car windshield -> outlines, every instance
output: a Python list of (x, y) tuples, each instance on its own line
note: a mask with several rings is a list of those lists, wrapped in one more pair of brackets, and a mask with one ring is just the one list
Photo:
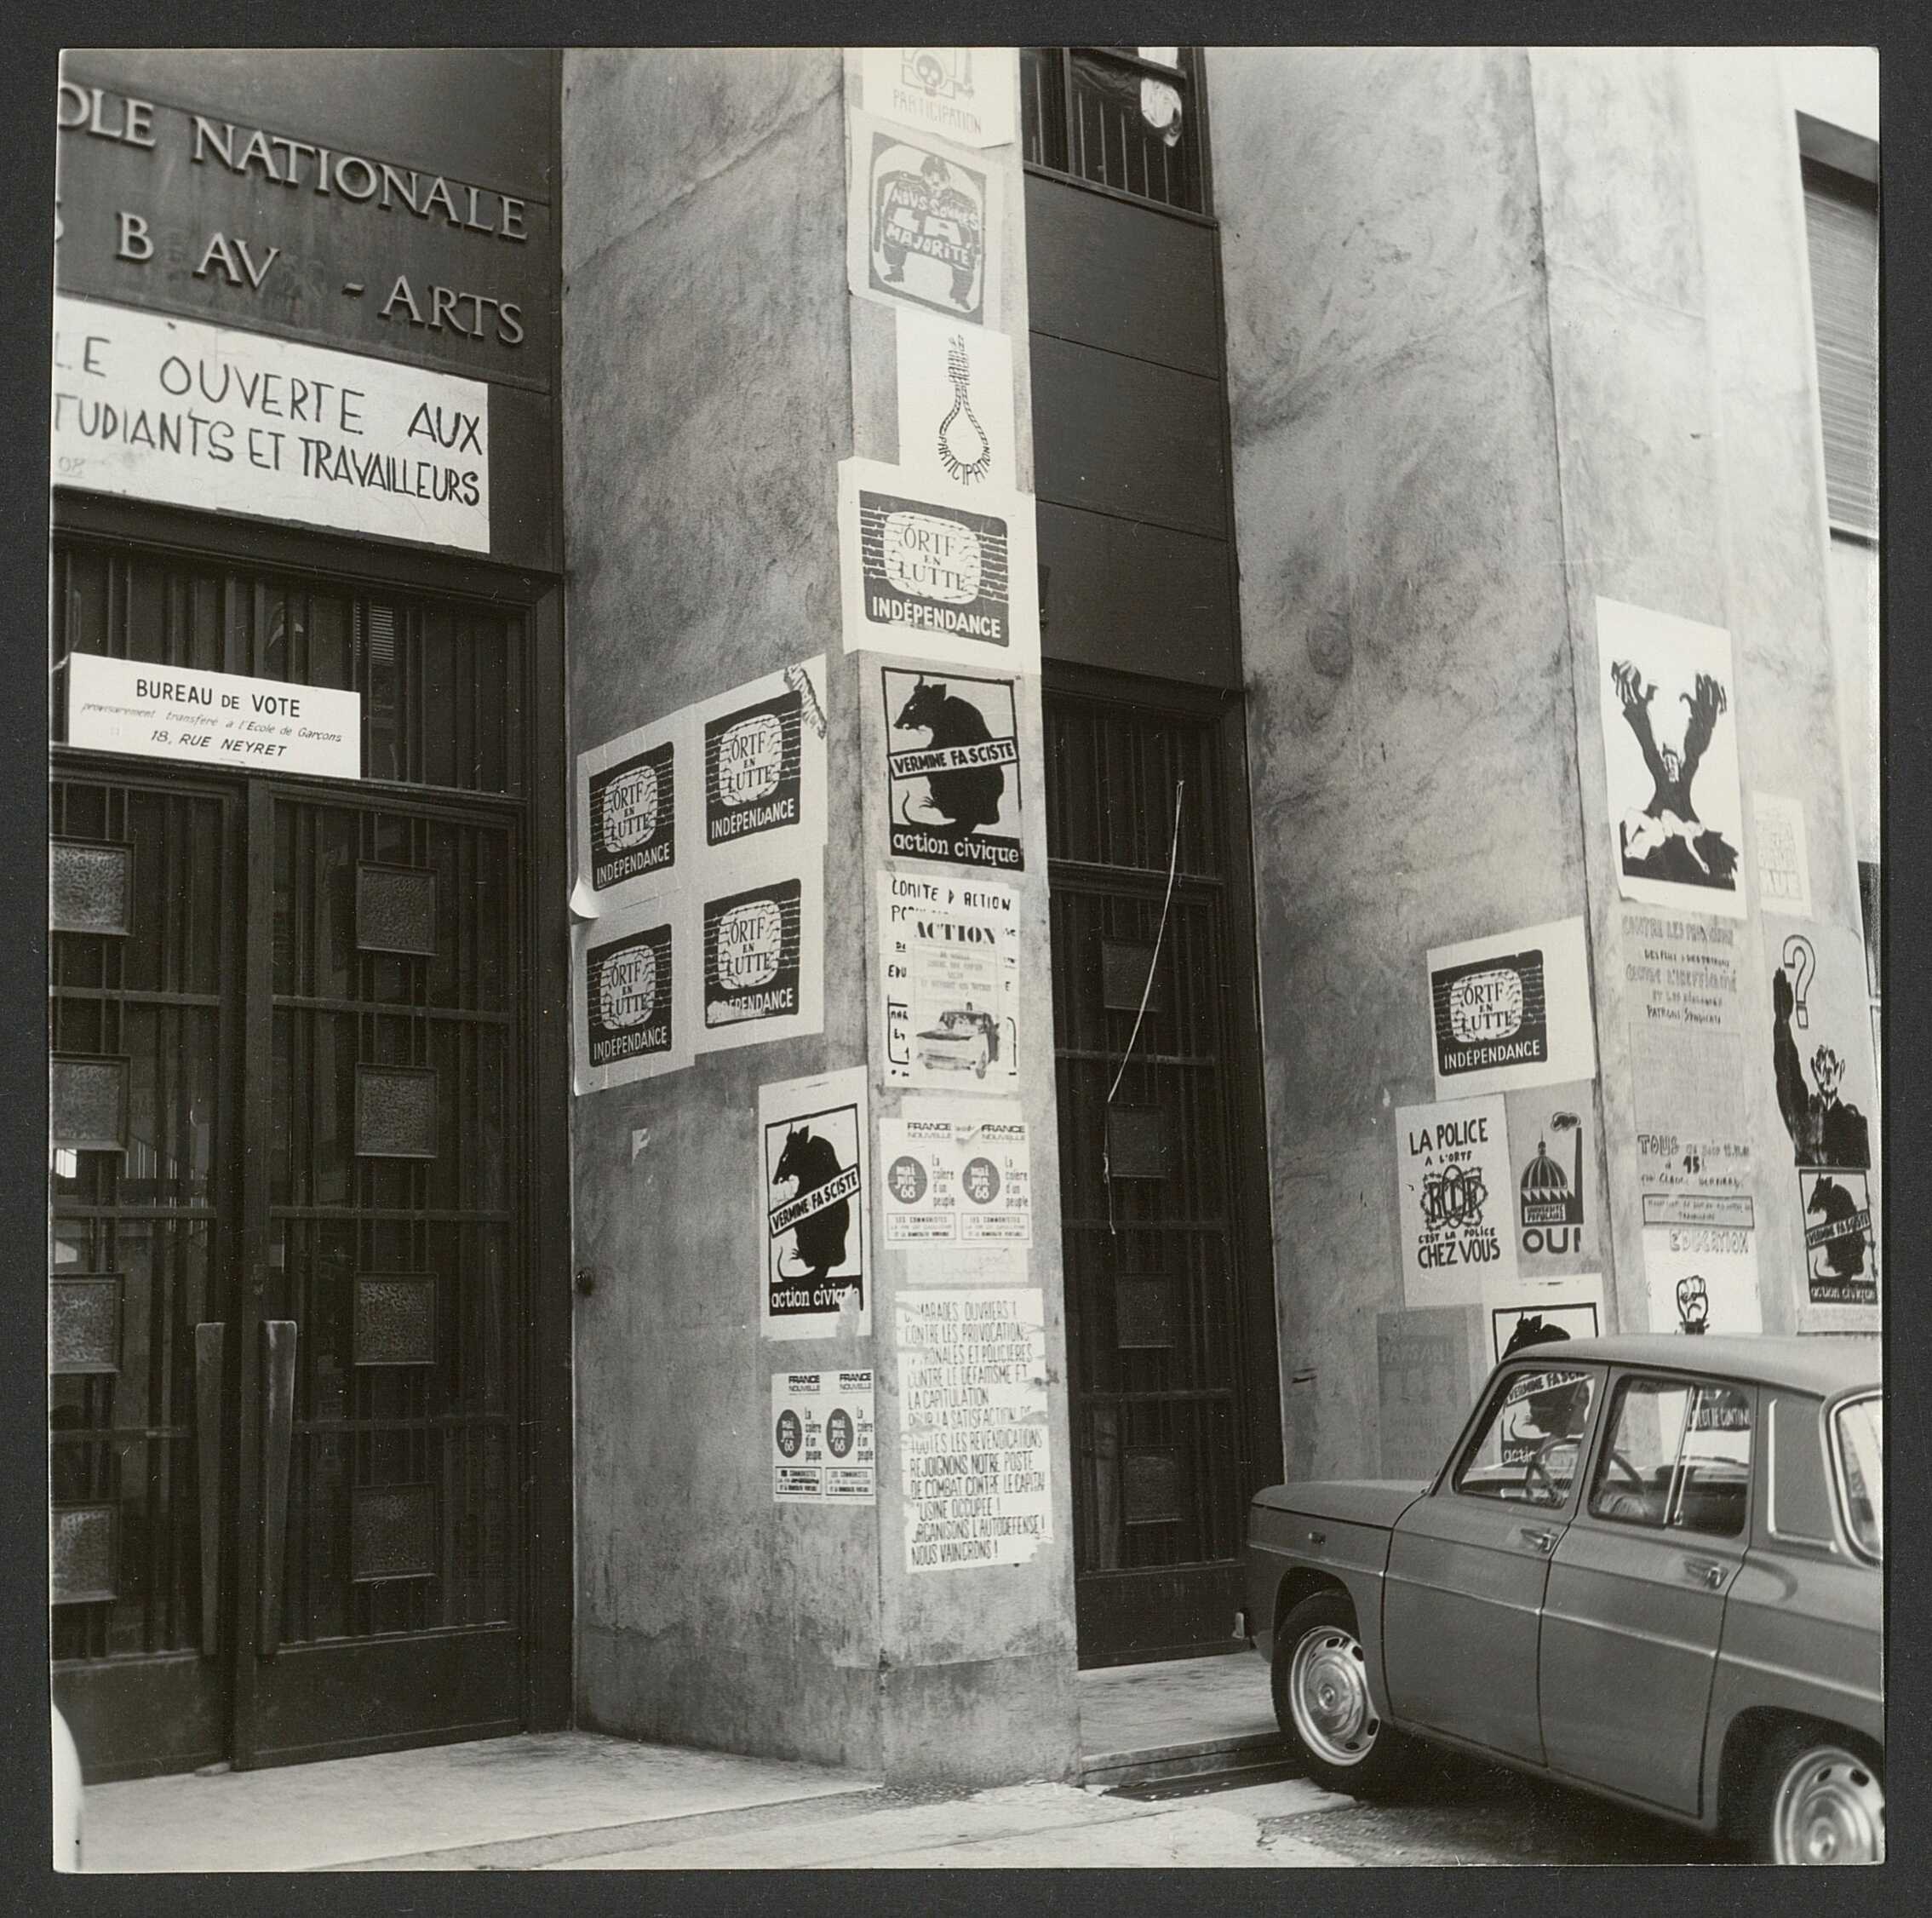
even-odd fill
[(1859, 1548), (1875, 1558), (1883, 1558), (1883, 1450), (1882, 1399), (1875, 1396), (1854, 1400), (1838, 1408), (1835, 1419), (1837, 1442), (1836, 1447), (1839, 1492), (1849, 1527)]

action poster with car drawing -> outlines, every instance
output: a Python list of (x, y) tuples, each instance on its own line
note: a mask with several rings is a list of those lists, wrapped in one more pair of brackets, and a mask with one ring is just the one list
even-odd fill
[(887, 1084), (973, 1092), (1008, 1092), (1018, 1088), (1023, 1029), (1019, 984), (1018, 893), (1012, 888), (986, 880), (882, 872), (877, 877)]

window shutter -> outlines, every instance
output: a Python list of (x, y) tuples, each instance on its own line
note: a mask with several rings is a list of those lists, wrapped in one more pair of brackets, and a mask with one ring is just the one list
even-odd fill
[(1875, 537), (1878, 530), (1878, 216), (1876, 189), (1866, 182), (1806, 158), (1803, 169), (1829, 513), (1832, 524)]

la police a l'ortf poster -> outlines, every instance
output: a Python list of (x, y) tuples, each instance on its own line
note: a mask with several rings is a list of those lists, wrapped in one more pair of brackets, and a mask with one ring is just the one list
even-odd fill
[(1746, 912), (1734, 673), (1730, 635), (1724, 629), (1600, 597), (1597, 601), (1599, 698), (1605, 751), (1608, 822), (1623, 897), (1697, 912), (1742, 918)]
[(1518, 1273), (1505, 1100), (1499, 1094), (1485, 1097), (1397, 1109), (1395, 1114), (1405, 1305), (1413, 1307), (1478, 1303), (1488, 1283), (1516, 1283)]

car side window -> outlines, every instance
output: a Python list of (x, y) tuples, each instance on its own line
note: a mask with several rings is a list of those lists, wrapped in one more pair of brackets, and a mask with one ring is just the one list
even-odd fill
[(1638, 1378), (1622, 1381), (1613, 1401), (1609, 1427), (1591, 1488), (1588, 1508), (1593, 1517), (1659, 1530), (1683, 1530), (1715, 1536), (1738, 1537), (1744, 1529), (1752, 1437), (1751, 1397), (1738, 1387), (1711, 1383)]
[(1499, 1384), (1476, 1436), (1459, 1462), (1453, 1488), (1459, 1494), (1556, 1510), (1567, 1505), (1577, 1470), (1597, 1382), (1593, 1373), (1552, 1368), (1521, 1370), (1507, 1375)]

